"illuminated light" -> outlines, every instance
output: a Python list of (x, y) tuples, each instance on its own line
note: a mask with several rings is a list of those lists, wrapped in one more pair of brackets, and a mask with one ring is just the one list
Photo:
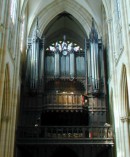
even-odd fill
[(68, 92), (63, 92), (63, 94), (66, 94)]
[(75, 51), (79, 51), (80, 49), (80, 47), (78, 46), (74, 48)]
[(35, 124), (35, 127), (38, 127), (38, 124)]
[(55, 47), (50, 46), (49, 49), (50, 47), (50, 51), (55, 51)]
[[(54, 52), (58, 49), (59, 52), (64, 52), (65, 49), (66, 52), (71, 52), (71, 50), (75, 50), (73, 51), (77, 52), (84, 49), (80, 48), (80, 45), (79, 47), (77, 43), (72, 44), (74, 43), (68, 40), (68, 41), (63, 40), (65, 41), (60, 41), (62, 40), (55, 42), (57, 43), (53, 43), (49, 46), (50, 50), (50, 51)], [(65, 54), (67, 55), (69, 53)]]

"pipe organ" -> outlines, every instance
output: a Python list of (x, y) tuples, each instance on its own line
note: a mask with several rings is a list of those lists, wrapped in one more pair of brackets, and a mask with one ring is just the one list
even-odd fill
[(86, 93), (88, 93), (97, 94), (101, 92), (100, 88), (101, 84), (104, 80), (104, 62), (102, 46), (102, 40), (98, 38), (98, 34), (96, 30), (94, 25), (94, 21), (93, 20), (91, 30), (89, 36), (89, 38), (85, 40), (85, 46), (84, 50), (80, 48), (77, 44), (70, 41), (67, 41), (65, 36), (64, 35), (63, 41), (58, 41), (49, 46), (49, 48), (45, 50), (43, 42), (44, 42), (43, 39), (40, 39), (37, 32), (38, 32), (38, 25), (34, 32), (33, 36), (28, 41), (27, 66), (27, 79), (29, 83), (30, 88), (35, 89), (37, 88), (39, 83), (43, 81), (43, 79), (49, 78), (63, 78), (70, 79), (70, 80), (82, 78), (83, 82), (86, 89)]
[[(37, 152), (40, 156), (51, 157), (50, 149), (55, 150), (61, 145), (72, 149), (73, 148), (78, 149), (81, 156), (92, 155), (93, 157), (100, 156), (99, 151), (104, 152), (104, 144), (108, 150), (110, 145), (113, 145), (112, 137), (108, 136), (109, 128), (104, 125), (108, 123), (107, 118), (107, 93), (105, 89), (104, 63), (104, 59), (102, 45), (102, 40), (98, 38), (98, 34), (95, 28), (93, 20), (90, 33), (88, 38), (85, 38), (84, 48), (80, 45), (84, 45), (74, 39), (71, 41), (64, 37), (63, 40), (56, 41), (52, 38), (53, 44), (47, 43), (50, 38), (46, 40), (45, 44), (38, 34), (38, 24), (31, 38), (28, 39), (27, 63), (26, 74), (26, 81), (22, 81), (21, 92), (21, 101), (19, 126), (17, 133), (17, 140), (18, 146), (24, 150), (29, 148), (29, 152), (31, 152), (33, 156), (37, 156)], [(29, 91), (26, 83), (27, 82), (29, 86)], [(96, 150), (95, 154), (92, 153)]]
[(59, 47), (57, 43), (56, 44), (55, 57), (54, 56), (55, 60), (55, 64), (54, 69), (55, 73), (54, 74), (55, 78), (58, 78), (60, 74), (60, 63), (59, 65), (60, 61), (59, 58), (60, 60), (59, 55)]
[(75, 77), (75, 58), (73, 48), (72, 49), (70, 55), (70, 78), (74, 79), (73, 78)]
[(90, 34), (89, 35), (88, 43), (87, 48), (87, 66), (86, 64), (87, 68), (87, 82), (90, 86), (91, 84), (91, 90), (88, 91), (88, 93), (91, 92), (94, 94), (98, 94), (100, 91), (101, 80), (102, 81), (104, 81), (104, 62), (102, 46), (102, 40), (100, 39), (98, 39), (98, 34), (96, 30), (94, 25), (94, 21), (92, 21), (92, 25)]
[(43, 77), (44, 61), (44, 53), (43, 42), (44, 40), (39, 38), (38, 31), (38, 23), (37, 25), (33, 33), (33, 34), (32, 38), (29, 38), (28, 41), (27, 59), (27, 63), (26, 78), (28, 84), (30, 89), (37, 89), (39, 85), (41, 85)]

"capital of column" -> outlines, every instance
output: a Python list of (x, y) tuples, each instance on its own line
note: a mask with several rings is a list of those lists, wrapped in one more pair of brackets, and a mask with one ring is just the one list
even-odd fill
[(120, 120), (124, 123), (125, 122), (129, 122), (130, 121), (130, 117), (128, 116), (123, 116), (125, 117), (120, 117)]
[(107, 23), (111, 23), (112, 21), (112, 17), (110, 16), (108, 17), (107, 17), (106, 21)]
[(1, 23), (0, 26), (0, 32), (3, 32), (4, 28), (4, 24)]
[(21, 23), (23, 23), (23, 18), (22, 17), (18, 17), (18, 21)]
[(1, 120), (7, 122), (8, 122), (9, 118), (8, 116), (2, 116)]

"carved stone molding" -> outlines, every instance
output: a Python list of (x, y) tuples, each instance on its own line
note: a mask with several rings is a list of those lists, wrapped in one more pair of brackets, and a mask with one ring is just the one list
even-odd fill
[(124, 123), (125, 122), (129, 122), (130, 121), (130, 117), (128, 116), (123, 116), (125, 117), (120, 117), (120, 120)]
[(8, 122), (9, 120), (9, 116), (2, 116), (1, 120), (4, 122)]
[(112, 17), (108, 17), (106, 20), (107, 23), (111, 23), (112, 21)]
[(4, 30), (4, 26), (1, 22), (0, 27), (0, 32), (3, 32)]

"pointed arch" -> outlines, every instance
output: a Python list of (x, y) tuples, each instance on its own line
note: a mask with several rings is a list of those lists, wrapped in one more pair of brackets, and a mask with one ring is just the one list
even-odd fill
[(120, 86), (121, 88), (121, 116), (125, 116), (123, 115), (128, 116), (129, 114), (129, 105), (128, 90), (127, 76), (127, 72), (126, 67), (123, 63), (122, 70), (121, 77), (122, 75), (121, 80)]
[(101, 27), (98, 28), (97, 25), (99, 25), (100, 21), (97, 17), (91, 14), (92, 12), (90, 14), (90, 9), (87, 5), (87, 8), (85, 8), (78, 3), (79, 2), (73, 1), (65, 0), (67, 1), (60, 1), (57, 3), (54, 1), (44, 8), (34, 17), (29, 20), (29, 24), (28, 31), (29, 29), (28, 35), (31, 36), (31, 34), (35, 26), (36, 21), (36, 17), (39, 17), (39, 26), (40, 32), (43, 32), (46, 27), (50, 22), (51, 21), (59, 14), (63, 12), (66, 12), (72, 15), (83, 27), (87, 35), (89, 34), (91, 27), (92, 18), (93, 16), (95, 20), (98, 33), (102, 34), (101, 33)]
[(0, 155), (1, 156), (5, 157), (5, 155), (7, 144), (5, 144), (9, 141), (7, 141), (8, 127), (9, 113), (10, 97), (10, 75), (9, 70), (9, 66), (7, 63), (5, 70), (4, 88), (3, 91), (2, 106), (1, 117), (1, 121), (0, 136), (0, 146), (1, 150)]

